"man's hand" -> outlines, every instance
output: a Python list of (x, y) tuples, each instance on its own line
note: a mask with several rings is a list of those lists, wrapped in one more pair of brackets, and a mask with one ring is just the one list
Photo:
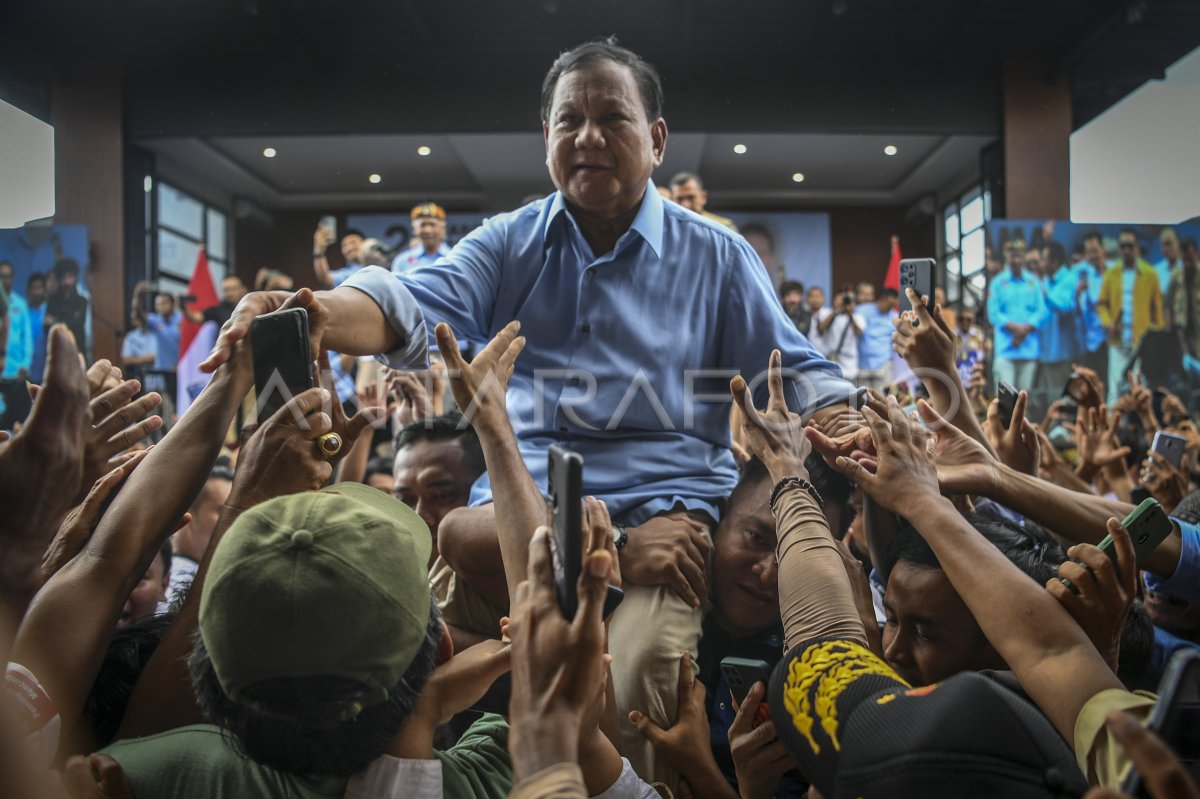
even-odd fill
[(999, 400), (993, 400), (989, 407), (985, 426), (985, 430), (988, 440), (1001, 462), (1022, 473), (1037, 476), (1040, 459), (1040, 448), (1036, 429), (1028, 420), (1025, 415), (1028, 399), (1027, 391), (1021, 390), (1015, 402), (1012, 419), (1006, 430), (1000, 417)]
[(313, 253), (314, 257), (324, 254), (329, 247), (334, 243), (333, 230), (323, 226), (318, 226), (313, 235)]
[(1090, 482), (1099, 471), (1121, 460), (1129, 454), (1131, 448), (1118, 446), (1116, 431), (1120, 421), (1119, 415), (1115, 413), (1110, 416), (1105, 405), (1101, 402), (1098, 406), (1085, 408), (1081, 403), (1078, 409), (1076, 422), (1073, 426), (1069, 426), (1077, 445), (1079, 459), (1077, 474), (1081, 479)]
[(163, 421), (158, 415), (146, 416), (150, 411), (161, 404), (161, 396), (155, 391), (133, 400), (141, 386), (137, 380), (127, 380), (93, 398), (90, 404), (91, 422), (86, 429), (83, 472), (77, 498), (82, 498), (96, 481), (124, 460), (121, 455), (148, 435), (162, 427)]
[(915, 369), (931, 370), (948, 375), (955, 367), (957, 337), (944, 319), (940, 305), (935, 305), (931, 312), (921, 297), (910, 287), (905, 287), (906, 295), (913, 307), (913, 311), (906, 311), (894, 320), (893, 350)]
[(382, 372), (389, 394), (397, 399), (393, 415), (397, 427), (402, 427), (414, 421), (419, 421), (440, 415), (442, 411), (446, 386), (446, 373), (443, 367), (436, 366), (428, 370), (416, 371), (390, 369), (385, 367)]
[(508, 424), (506, 405), (507, 386), (515, 367), (515, 361), (525, 346), (525, 338), (519, 336), (520, 323), (514, 320), (504, 327), (469, 364), (463, 358), (455, 337), (448, 324), (440, 323), (435, 328), (437, 343), (449, 373), (450, 386), (457, 403), (467, 421), (476, 426), (485, 425)]
[(113, 364), (107, 359), (100, 359), (87, 368), (87, 376), (89, 387), (89, 396), (94, 399), (104, 392), (115, 388), (121, 384), (123, 377), (121, 369)]
[(612, 564), (611, 554), (603, 548), (588, 552), (578, 584), (579, 605), (574, 619), (569, 624), (563, 617), (556, 595), (548, 528), (538, 527), (530, 544), (527, 579), (519, 584), (513, 599), (508, 630), (512, 640), (512, 691), (510, 705), (510, 746), (516, 783), (555, 763), (576, 761), (583, 720), (604, 674), (605, 629), (601, 616)]
[(411, 731), (412, 722), (422, 724), (431, 740), (435, 728), (450, 721), (452, 717), (470, 708), (483, 697), (494, 682), (511, 669), (511, 649), (509, 644), (489, 638), (455, 655), (437, 667), (422, 690), (410, 721), (406, 721), (397, 734), (396, 744), (403, 745), (406, 732)]
[(311, 388), (293, 397), (251, 435), (242, 449), (232, 488), (226, 506), (243, 512), (267, 500), (280, 496), (319, 489), (332, 475), (330, 462), (321, 458), (317, 442), (320, 436), (332, 430), (332, 421), (329, 414), (322, 410), (331, 400), (331, 392), (322, 388)]
[(710, 728), (705, 709), (706, 689), (702, 682), (694, 679), (691, 655), (686, 651), (681, 655), (678, 682), (678, 709), (675, 724), (666, 729), (659, 727), (649, 716), (635, 709), (629, 713), (629, 719), (669, 766), (685, 777), (710, 773), (698, 759), (702, 757), (711, 757)]
[(1064, 607), (1081, 627), (1115, 673), (1117, 667), (1121, 633), (1137, 590), (1137, 569), (1133, 547), (1128, 533), (1117, 519), (1109, 518), (1107, 528), (1116, 545), (1117, 563), (1093, 544), (1078, 544), (1066, 550), (1070, 559), (1059, 566), (1059, 578), (1071, 581), (1076, 590), (1072, 591), (1058, 578), (1049, 579), (1046, 588)]
[(330, 432), (339, 436), (342, 444), (340, 451), (335, 455), (327, 458), (329, 465), (334, 468), (348, 454), (360, 435), (374, 423), (377, 411), (372, 407), (361, 408), (353, 417), (346, 417), (342, 403), (338, 399), (333, 374), (330, 366), (328, 350), (321, 350), (318, 359), (318, 368), (314, 376), (317, 387), (325, 387), (330, 398), (329, 404), (324, 410), (330, 418)]
[[(1158, 735), (1142, 726), (1136, 717), (1120, 711), (1112, 711), (1106, 718), (1107, 727), (1124, 750), (1141, 776), (1144, 787), (1151, 799), (1200, 799), (1200, 791), (1185, 767)], [(1134, 799), (1126, 794), (1111, 788), (1093, 787), (1083, 799)]]
[(1095, 371), (1083, 365), (1072, 363), (1072, 371), (1084, 379), (1084, 386), (1082, 394), (1075, 398), (1082, 408), (1096, 408), (1102, 404), (1106, 395), (1106, 390), (1103, 383)]
[(1145, 461), (1138, 480), (1163, 507), (1165, 512), (1170, 514), (1188, 493), (1189, 481), (1187, 476), (1157, 452), (1149, 452)]
[(735, 718), (728, 731), (728, 738), (741, 799), (769, 799), (775, 795), (782, 777), (797, 766), (795, 761), (779, 738), (773, 722), (769, 719), (755, 728), (753, 722), (764, 699), (766, 687), (760, 682), (756, 682), (750, 689), (740, 707), (735, 703), (737, 710)]
[(260, 315), (287, 308), (304, 308), (308, 313), (311, 352), (316, 353), (320, 351), (325, 329), (329, 321), (329, 312), (325, 305), (318, 300), (310, 289), (303, 288), (293, 294), (282, 291), (257, 291), (246, 294), (238, 304), (230, 318), (222, 327), (212, 352), (200, 366), (201, 371), (210, 373), (232, 357), (237, 342), (248, 338), (253, 319)]
[(754, 455), (761, 459), (775, 482), (787, 476), (809, 477), (803, 463), (812, 449), (804, 433), (804, 424), (800, 416), (792, 413), (787, 408), (782, 380), (781, 353), (777, 348), (771, 352), (768, 368), (768, 403), (765, 410), (759, 411), (755, 406), (745, 379), (738, 375), (731, 380), (730, 390), (740, 411), (744, 439)]
[(632, 584), (645, 586), (664, 585), (671, 587), (680, 598), (691, 607), (698, 608), (707, 596), (707, 571), (711, 548), (704, 525), (684, 512), (677, 511), (653, 517), (641, 525), (628, 529), (628, 542), (620, 552), (620, 572), (624, 580)]

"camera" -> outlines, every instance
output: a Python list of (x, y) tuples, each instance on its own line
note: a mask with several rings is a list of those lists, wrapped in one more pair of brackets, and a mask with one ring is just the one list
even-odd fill
[(844, 292), (840, 297), (839, 302), (841, 306), (845, 307), (851, 305), (855, 302), (855, 298), (852, 292)]

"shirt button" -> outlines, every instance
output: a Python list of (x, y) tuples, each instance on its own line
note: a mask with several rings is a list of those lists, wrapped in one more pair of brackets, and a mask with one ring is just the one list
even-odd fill
[(568, 382), (570, 386), (575, 387), (580, 385), (581, 381), (579, 377), (571, 377)]
[(591, 328), (589, 323), (585, 323), (580, 328), (581, 332), (585, 334), (590, 333)]
[(569, 432), (567, 427), (563, 426), (559, 428), (559, 432), (562, 433), (567, 433)]
[(587, 268), (586, 273), (587, 277), (591, 278), (595, 278), (595, 272), (596, 272), (595, 268)]

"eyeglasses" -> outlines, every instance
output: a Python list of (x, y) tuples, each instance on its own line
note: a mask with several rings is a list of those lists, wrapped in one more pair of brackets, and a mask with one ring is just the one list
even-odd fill
[(1118, 246), (1122, 249), (1132, 249), (1136, 247), (1136, 242), (1120, 242)]

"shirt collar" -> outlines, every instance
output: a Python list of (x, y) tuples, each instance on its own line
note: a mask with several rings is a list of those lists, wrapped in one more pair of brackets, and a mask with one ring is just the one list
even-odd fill
[[(652, 180), (648, 180), (646, 190), (639, 210), (630, 228), (644, 239), (654, 251), (661, 260), (664, 220), (664, 208), (663, 201)], [(545, 236), (547, 236), (555, 220), (560, 214), (570, 217), (561, 190), (554, 193), (549, 209), (545, 229)], [(628, 235), (628, 231), (622, 238)]]

